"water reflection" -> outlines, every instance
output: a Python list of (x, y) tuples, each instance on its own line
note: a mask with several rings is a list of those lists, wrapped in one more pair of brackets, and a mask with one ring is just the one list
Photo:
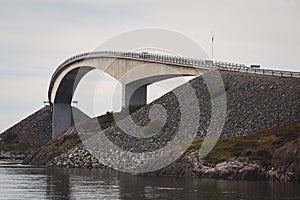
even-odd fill
[(8, 163), (0, 162), (0, 199), (127, 199), (129, 200), (136, 199), (231, 199), (293, 199), (300, 198), (299, 184), (291, 183), (257, 182), (211, 180), (186, 178), (166, 177), (150, 177), (136, 176), (111, 170), (63, 169), (49, 169), (24, 166), (14, 163)]
[(70, 196), (71, 192), (70, 187), (70, 178), (69, 174), (61, 170), (56, 170), (50, 169), (52, 170), (47, 171), (46, 186), (46, 197), (49, 199), (71, 199)]
[(117, 174), (115, 171), (105, 170), (98, 170), (76, 169), (47, 169), (47, 198), (50, 199), (113, 199), (120, 199), (119, 190), (119, 182)]

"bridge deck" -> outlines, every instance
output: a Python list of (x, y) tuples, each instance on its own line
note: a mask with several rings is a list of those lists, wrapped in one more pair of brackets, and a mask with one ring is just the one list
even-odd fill
[(131, 52), (113, 51), (96, 51), (94, 52), (88, 52), (79, 54), (71, 57), (65, 61), (58, 67), (57, 71), (64, 66), (75, 61), (90, 58), (99, 57), (103, 57), (122, 58), (131, 59), (142, 60), (150, 62), (158, 62), (158, 63), (178, 65), (189, 67), (202, 67), (213, 68), (231, 71), (239, 71), (243, 72), (263, 74), (267, 75), (280, 76), (284, 76), (300, 78), (300, 72), (287, 71), (267, 69), (255, 69), (245, 65), (246, 64), (242, 64), (227, 62), (208, 60), (203, 59), (189, 58), (177, 56), (166, 55), (150, 53), (147, 54)]

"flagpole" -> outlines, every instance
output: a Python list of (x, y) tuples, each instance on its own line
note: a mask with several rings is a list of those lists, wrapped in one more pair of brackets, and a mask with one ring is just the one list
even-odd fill
[(214, 48), (213, 44), (214, 40), (214, 33), (212, 31), (212, 60), (214, 60)]

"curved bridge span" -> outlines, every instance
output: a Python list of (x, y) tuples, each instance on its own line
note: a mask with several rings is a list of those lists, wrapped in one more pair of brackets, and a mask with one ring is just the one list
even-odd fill
[(300, 72), (281, 71), (277, 70), (255, 69), (248, 67), (244, 64), (240, 64), (207, 60), (188, 58), (183, 57), (166, 55), (147, 53), (122, 52), (116, 51), (102, 51), (100, 52), (91, 52), (79, 54), (68, 59), (60, 65), (51, 77), (48, 93), (48, 99), (52, 108), (53, 113), (52, 128), (52, 137), (67, 129), (73, 124), (71, 102), (77, 86), (81, 79), (91, 70), (98, 69), (110, 75), (121, 82), (122, 86), (122, 106), (133, 104), (145, 104), (147, 97), (147, 85), (151, 84), (155, 82), (175, 77), (184, 76), (198, 76), (206, 71), (214, 69), (255, 73), (278, 76), (300, 77)]

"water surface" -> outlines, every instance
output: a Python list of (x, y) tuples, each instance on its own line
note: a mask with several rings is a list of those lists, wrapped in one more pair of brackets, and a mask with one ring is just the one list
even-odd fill
[(15, 163), (0, 161), (0, 199), (8, 199), (12, 200), (17, 199), (127, 199), (131, 200), (136, 199), (228, 199), (238, 200), (243, 199), (300, 199), (300, 184), (290, 183), (262, 182), (238, 181), (232, 181), (214, 180), (191, 178), (165, 177), (152, 177), (136, 176), (111, 170), (93, 169), (94, 170), (82, 169), (49, 169), (23, 165)]

